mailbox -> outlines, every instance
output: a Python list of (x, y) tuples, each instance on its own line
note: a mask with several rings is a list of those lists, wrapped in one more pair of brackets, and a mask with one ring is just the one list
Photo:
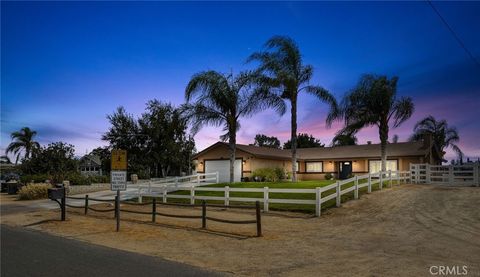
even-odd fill
[(52, 200), (63, 199), (65, 191), (64, 188), (49, 188), (48, 191), (48, 198)]

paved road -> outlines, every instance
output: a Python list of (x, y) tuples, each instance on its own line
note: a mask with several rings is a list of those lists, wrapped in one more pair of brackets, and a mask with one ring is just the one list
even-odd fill
[(221, 274), (207, 271), (187, 265), (162, 259), (104, 247), (91, 244), (16, 227), (11, 227), (1, 224), (1, 277), (29, 276), (33, 277), (40, 276), (67, 276), (71, 277), (86, 276), (119, 277), (126, 276), (130, 277), (143, 276), (220, 276)]

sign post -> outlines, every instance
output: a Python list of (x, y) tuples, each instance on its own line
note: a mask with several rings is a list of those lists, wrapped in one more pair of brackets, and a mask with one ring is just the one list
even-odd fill
[(112, 150), (111, 161), (111, 191), (118, 191), (115, 199), (116, 215), (116, 224), (117, 222), (116, 230), (118, 233), (120, 225), (120, 191), (125, 191), (127, 187), (127, 150)]

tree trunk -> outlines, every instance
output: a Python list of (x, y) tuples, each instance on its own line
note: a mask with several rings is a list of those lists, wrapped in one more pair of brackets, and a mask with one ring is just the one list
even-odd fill
[(386, 166), (387, 156), (386, 151), (388, 140), (388, 136), (389, 130), (388, 123), (381, 123), (379, 127), (379, 133), (381, 145), (381, 171), (386, 171)]
[(233, 183), (234, 181), (234, 170), (236, 151), (236, 135), (235, 131), (230, 131), (229, 138), (230, 159), (230, 183)]
[(296, 182), (297, 180), (297, 170), (296, 166), (297, 160), (297, 101), (296, 96), (295, 98), (291, 100), (291, 140), (292, 162), (292, 182)]

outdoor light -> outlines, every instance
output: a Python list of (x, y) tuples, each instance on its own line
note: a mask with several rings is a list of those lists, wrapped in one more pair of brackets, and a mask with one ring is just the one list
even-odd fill
[(246, 163), (245, 159), (243, 162), (243, 165), (247, 164)]

